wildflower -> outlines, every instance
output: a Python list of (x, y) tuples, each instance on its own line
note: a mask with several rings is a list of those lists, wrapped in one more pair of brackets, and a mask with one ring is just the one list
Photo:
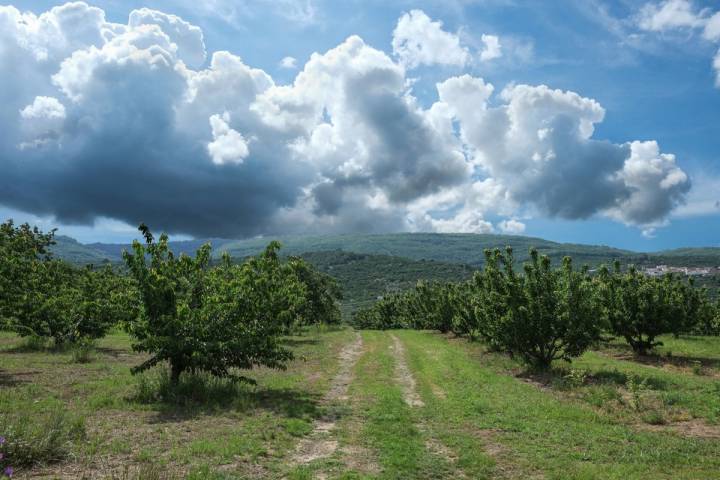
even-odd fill
[(4, 444), (6, 440), (4, 436), (0, 436), (0, 445)]
[(4, 469), (4, 473), (7, 477), (11, 478), (13, 475), (14, 471), (12, 467), (10, 466), (9, 466)]

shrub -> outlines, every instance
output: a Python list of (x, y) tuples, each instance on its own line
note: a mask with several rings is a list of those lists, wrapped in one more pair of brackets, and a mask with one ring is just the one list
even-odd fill
[(151, 353), (150, 359), (133, 369), (133, 373), (144, 371), (166, 360), (170, 364), (172, 384), (177, 385), (183, 371), (206, 372), (216, 376), (252, 381), (231, 373), (232, 368), (248, 369), (259, 364), (274, 368), (284, 368), (285, 362), (293, 357), (291, 352), (280, 345), (279, 337), (294, 320), (305, 304), (305, 291), (289, 264), (282, 264), (278, 257), (279, 243), (271, 242), (262, 255), (250, 259), (240, 265), (232, 264), (228, 255), (224, 255), (221, 264), (215, 268), (209, 268), (211, 248), (209, 244), (202, 246), (193, 259), (185, 255), (176, 258), (168, 247), (168, 238), (164, 233), (156, 243), (148, 227), (141, 225), (140, 230), (145, 238), (145, 246), (135, 240), (132, 253), (125, 253), (124, 258), (139, 287), (143, 306), (140, 318), (129, 325), (129, 330), (135, 341), (134, 350)]
[(79, 341), (71, 347), (71, 351), (72, 359), (73, 363), (87, 363), (91, 362), (93, 358), (94, 348), (94, 344), (92, 340), (86, 338)]

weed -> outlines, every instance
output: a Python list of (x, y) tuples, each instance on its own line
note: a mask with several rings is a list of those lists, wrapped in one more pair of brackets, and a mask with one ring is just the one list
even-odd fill
[(650, 410), (642, 415), (642, 419), (645, 423), (653, 425), (663, 425), (667, 423), (666, 419), (662, 412), (657, 410)]
[(25, 412), (0, 416), (0, 428), (4, 435), (6, 440), (3, 450), (4, 455), (11, 459), (16, 466), (28, 466), (49, 463), (64, 459), (70, 451), (73, 442), (83, 438), (85, 433), (83, 418), (70, 415), (61, 409), (54, 409), (43, 414)]
[(31, 335), (26, 337), (18, 349), (22, 351), (34, 352), (47, 350), (49, 342), (47, 338), (35, 335)]
[(596, 407), (601, 408), (607, 407), (612, 401), (620, 401), (621, 397), (616, 388), (608, 385), (601, 385), (597, 386), (592, 386), (588, 388), (585, 394), (585, 400), (590, 404)]
[(577, 388), (582, 386), (585, 384), (587, 377), (587, 372), (583, 370), (577, 369), (570, 369), (563, 377), (563, 385), (567, 388)]
[(647, 379), (643, 379), (641, 382), (638, 377), (632, 376), (628, 378), (626, 383), (626, 387), (631, 396), (630, 401), (630, 406), (637, 412), (641, 411), (643, 407), (642, 402), (644, 392), (648, 389), (647, 384)]
[(95, 348), (94, 343), (91, 339), (83, 339), (71, 346), (72, 363), (88, 363), (93, 360)]
[(692, 362), (692, 371), (694, 375), (699, 375), (697, 376), (703, 375), (703, 367), (701, 362), (697, 360), (693, 361)]
[(236, 402), (242, 400), (247, 387), (243, 384), (229, 379), (221, 379), (206, 373), (184, 374), (176, 385), (171, 382), (170, 374), (167, 369), (160, 369), (150, 373), (145, 373), (138, 375), (134, 400), (140, 403), (149, 403), (160, 402), (179, 405), (200, 404), (212, 404)]

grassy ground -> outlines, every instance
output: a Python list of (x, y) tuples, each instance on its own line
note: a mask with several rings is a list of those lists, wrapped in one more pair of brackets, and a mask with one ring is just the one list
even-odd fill
[(84, 424), (85, 435), (71, 439), (67, 460), (62, 463), (17, 472), (20, 478), (150, 478), (155, 471), (190, 478), (266, 478), (280, 468), (283, 458), (300, 437), (308, 433), (313, 420), (318, 414), (318, 401), (337, 368), (336, 353), (353, 333), (347, 330), (327, 333), (314, 333), (288, 339), (298, 358), (283, 372), (260, 368), (248, 374), (259, 382), (257, 387), (216, 382), (204, 383), (191, 399), (182, 404), (161, 401), (142, 392), (152, 390), (160, 372), (151, 372), (142, 379), (130, 375), (129, 367), (140, 363), (144, 357), (131, 352), (128, 336), (115, 333), (100, 341), (93, 361), (83, 364), (73, 363), (71, 352), (25, 352), (17, 338), (7, 335), (0, 337), (0, 412), (6, 415), (0, 428), (5, 430), (11, 419), (22, 422), (21, 414), (32, 420), (51, 412), (63, 412)]
[[(0, 337), (0, 413), (38, 418), (51, 412), (65, 412), (67, 425), (80, 425), (85, 434), (67, 430), (67, 451), (62, 461), (20, 472), (20, 478), (167, 478), (171, 473), (181, 478), (393, 479), (518, 478), (573, 479), (720, 479), (720, 338), (698, 337), (666, 338), (656, 357), (634, 358), (620, 342), (610, 342), (569, 365), (559, 363), (550, 374), (533, 375), (505, 356), (486, 352), (482, 345), (425, 331), (363, 332), (360, 338), (350, 330), (316, 333), (288, 339), (299, 358), (284, 373), (262, 369), (252, 373), (259, 387), (237, 387), (215, 382), (187, 385), (191, 398), (182, 405), (156, 399), (156, 375), (141, 381), (130, 376), (128, 367), (143, 359), (130, 351), (128, 338), (120, 333), (104, 339), (91, 363), (77, 364), (70, 353), (27, 352), (17, 348), (19, 339), (7, 335)], [(357, 355), (344, 354), (355, 343)]]

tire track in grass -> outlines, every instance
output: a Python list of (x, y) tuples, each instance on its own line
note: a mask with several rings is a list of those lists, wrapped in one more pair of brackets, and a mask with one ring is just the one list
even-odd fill
[[(417, 408), (426, 406), (424, 402), (418, 393), (416, 381), (409, 367), (406, 356), (405, 348), (402, 342), (395, 334), (390, 334), (393, 344), (391, 348), (395, 362), (395, 374), (396, 380), (401, 386), (405, 403), (412, 408)], [(444, 459), (454, 466), (458, 460), (458, 455), (450, 448), (433, 435), (432, 431), (424, 421), (420, 421), (417, 425), (418, 430), (426, 437), (425, 446), (428, 451)], [(456, 467), (453, 478), (467, 478), (463, 471)]]
[(407, 364), (404, 346), (395, 334), (390, 334), (393, 341), (392, 350), (393, 356), (395, 360), (396, 373), (396, 380), (401, 385), (405, 402), (411, 407), (423, 407), (425, 404), (417, 392), (416, 383), (415, 379)]
[[(331, 435), (337, 424), (338, 412), (330, 410), (314, 422), (313, 430), (310, 435), (302, 440), (298, 445), (292, 459), (293, 465), (304, 465), (319, 459), (329, 457), (338, 449), (338, 440)], [(363, 350), (363, 339), (357, 331), (354, 341), (344, 347), (341, 351), (339, 357), (339, 370), (332, 382), (328, 391), (321, 401), (321, 405), (328, 407), (338, 402), (344, 402), (348, 400), (347, 394), (349, 386), (353, 379), (353, 369)]]

